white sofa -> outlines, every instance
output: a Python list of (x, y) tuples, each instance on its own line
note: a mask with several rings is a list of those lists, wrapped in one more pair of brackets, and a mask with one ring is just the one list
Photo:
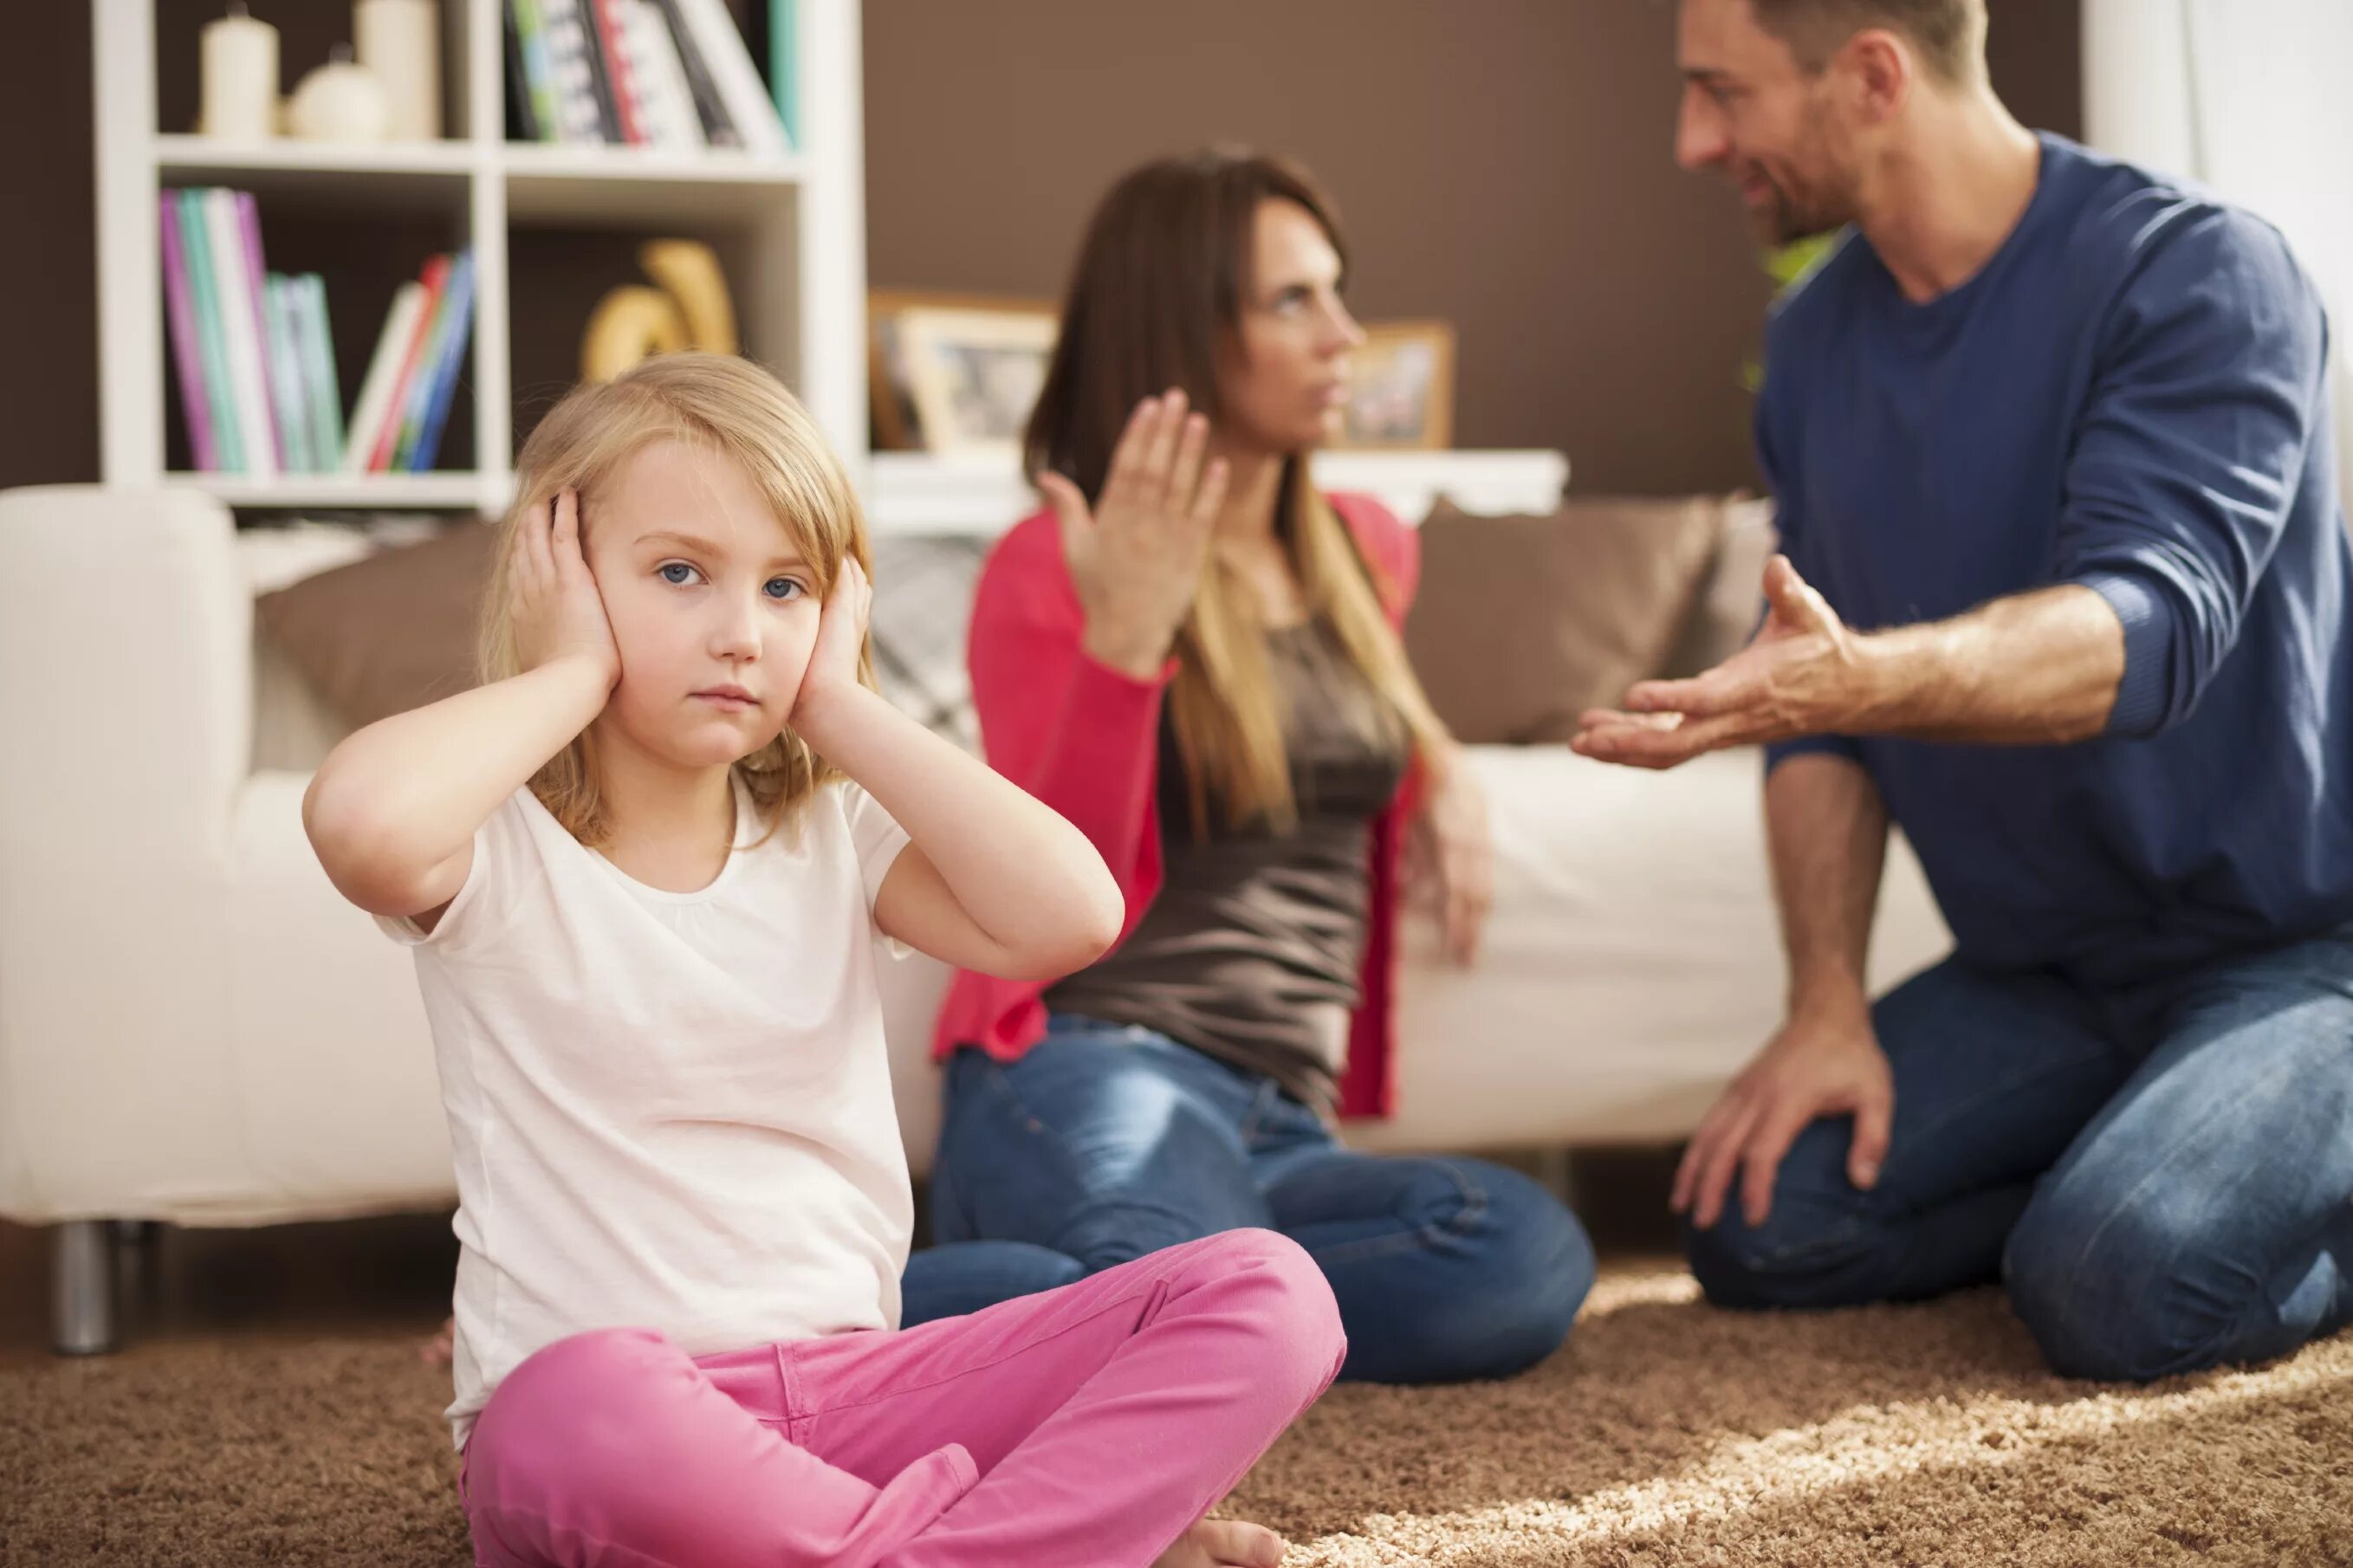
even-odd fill
[[(308, 764), (334, 733), (299, 683), (256, 657), (248, 562), (227, 511), (199, 495), (56, 488), (0, 494), (0, 1216), (59, 1227), (59, 1347), (93, 1350), (108, 1343), (105, 1220), (237, 1226), (446, 1206), (454, 1195), (428, 1044), (408, 957), (334, 894), (307, 848), (297, 813), (306, 773), (254, 759)], [(1376, 1148), (1542, 1147), (1677, 1139), (1775, 1022), (1782, 982), (1761, 839), (1755, 758), (1727, 754), (1661, 776), (1608, 769), (1556, 749), (1473, 752), (1493, 800), (1498, 892), (1483, 963), (1464, 973), (1440, 964), (1429, 920), (1408, 920), (1399, 1115), (1350, 1134)], [(938, 1115), (925, 1042), (943, 973), (920, 958), (893, 967), (885, 983), (902, 1121), (918, 1172), (928, 1160)], [(1872, 967), (1882, 984), (1936, 956), (1947, 941), (1912, 859), (1898, 845), (1890, 861)]]

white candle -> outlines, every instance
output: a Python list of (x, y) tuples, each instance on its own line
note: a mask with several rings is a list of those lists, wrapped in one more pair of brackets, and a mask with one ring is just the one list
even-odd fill
[(356, 0), (353, 20), (357, 61), (373, 74), (386, 94), (391, 110), (386, 135), (396, 141), (438, 139), (442, 135), (439, 59), (440, 29), (436, 0)]
[(275, 28), (248, 15), (242, 4), (233, 5), (229, 15), (206, 25), (201, 35), (201, 93), (200, 131), (204, 135), (237, 140), (263, 140), (273, 134), (279, 91), (279, 35)]

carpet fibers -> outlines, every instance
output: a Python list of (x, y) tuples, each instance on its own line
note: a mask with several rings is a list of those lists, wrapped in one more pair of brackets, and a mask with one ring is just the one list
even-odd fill
[[(1685, 1275), (1626, 1266), (1607, 1272), (1566, 1352), (1511, 1384), (1425, 1390), (1343, 1387), (1327, 1395), (1250, 1476), (1224, 1510), (1284, 1531), (1293, 1564), (1640, 1565), (2052, 1564), (2353, 1564), (2353, 1335), (2316, 1345), (2281, 1364), (2132, 1389), (2066, 1383), (2048, 1375), (1998, 1293), (1816, 1317), (1757, 1317), (1708, 1310)], [(372, 1333), (301, 1340), (220, 1338), (136, 1344), (118, 1356), (77, 1363), (20, 1358), (0, 1367), (0, 1563), (17, 1564), (366, 1564), (373, 1568), (458, 1568), (469, 1560), (438, 1412), (447, 1378), (418, 1363), (415, 1336)]]

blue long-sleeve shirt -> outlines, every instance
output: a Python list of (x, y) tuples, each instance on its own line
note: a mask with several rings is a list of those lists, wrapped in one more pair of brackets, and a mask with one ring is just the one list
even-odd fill
[(1998, 597), (2067, 582), (2099, 592), (2125, 626), (2126, 672), (2104, 737), (2068, 746), (1962, 746), (1879, 737), (1820, 736), (1770, 748), (1767, 767), (1802, 751), (1834, 751), (1866, 767), (1922, 861), (1962, 957), (1996, 967), (2051, 966), (2093, 985), (2127, 984), (2204, 960), (2353, 921), (2353, 649), (2345, 620), (2353, 559), (2337, 496), (2326, 375), (2327, 324), (2316, 294), (2276, 231), (2250, 214), (2045, 135), (2038, 188), (2017, 228), (1976, 277), (1925, 305), (1909, 302), (1866, 241), (1853, 236), (1780, 308), (1769, 331), (1757, 437), (1791, 560), (1851, 626), (1863, 630), (1952, 617)]

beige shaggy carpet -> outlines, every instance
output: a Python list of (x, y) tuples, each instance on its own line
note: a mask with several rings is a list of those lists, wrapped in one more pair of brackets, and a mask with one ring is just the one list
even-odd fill
[[(2181, 1378), (2147, 1390), (2069, 1384), (2048, 1375), (1998, 1293), (1818, 1317), (1763, 1317), (1712, 1311), (1679, 1272), (1623, 1267), (1608, 1271), (1566, 1352), (1514, 1383), (1430, 1390), (1337, 1388), (1258, 1466), (1224, 1510), (1285, 1531), (1294, 1564), (1704, 1565), (1988, 1564), (2353, 1564), (2353, 1336), (2342, 1336), (2264, 1370)], [(365, 1564), (372, 1568), (456, 1568), (469, 1561), (437, 1410), (447, 1379), (419, 1363), (413, 1335), (145, 1342), (111, 1358), (73, 1363), (17, 1356), (0, 1366), (0, 1563), (16, 1564)]]

